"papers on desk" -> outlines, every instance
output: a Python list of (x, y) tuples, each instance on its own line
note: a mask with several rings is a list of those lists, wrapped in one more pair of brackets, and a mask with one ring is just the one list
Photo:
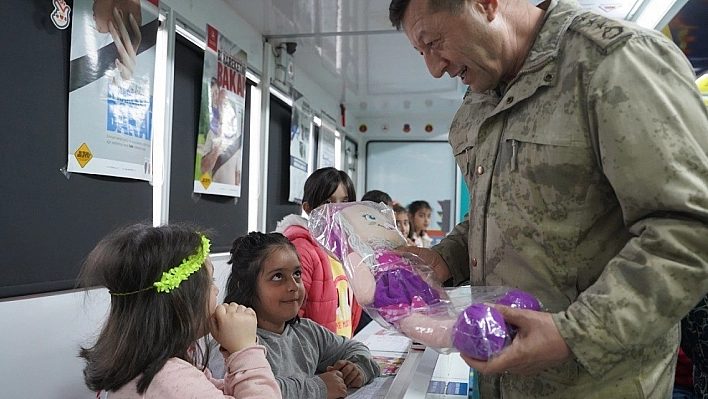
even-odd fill
[(380, 367), (382, 377), (395, 376), (403, 363), (411, 346), (411, 340), (406, 337), (385, 329), (380, 330), (366, 337), (363, 342), (371, 351), (372, 357)]
[(404, 336), (394, 332), (382, 328), (381, 330), (365, 338), (363, 342), (369, 349), (372, 353), (377, 352), (388, 352), (407, 353), (411, 346), (411, 340)]
[(360, 388), (356, 389), (348, 389), (347, 399), (384, 399), (392, 383), (393, 379), (391, 378), (375, 378), (371, 383)]
[(405, 354), (401, 355), (397, 354), (392, 356), (380, 355), (372, 355), (372, 359), (379, 365), (380, 371), (380, 377), (386, 377), (395, 376), (403, 363), (405, 359)]
[[(470, 398), (474, 398), (478, 392), (475, 393), (474, 374), (470, 374), (470, 368), (457, 353), (447, 355), (441, 354), (438, 358), (425, 398), (428, 399), (459, 399)], [(469, 389), (471, 382), (474, 389)]]

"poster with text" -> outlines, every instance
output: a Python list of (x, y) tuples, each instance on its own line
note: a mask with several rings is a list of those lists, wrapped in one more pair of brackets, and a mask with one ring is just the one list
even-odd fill
[(336, 132), (336, 123), (334, 119), (322, 112), (321, 125), (319, 135), (317, 165), (318, 169), (325, 167), (335, 167), (335, 154)]
[(197, 135), (197, 149), (195, 165), (194, 193), (211, 194), (235, 197), (240, 197), (241, 193), (242, 152), (245, 109), (247, 54), (211, 26), (207, 24), (207, 44), (204, 56), (200, 117)]
[(292, 91), (293, 100), (290, 141), (290, 165), (289, 169), (290, 173), (289, 201), (298, 203), (302, 202), (304, 183), (308, 176), (308, 168), (310, 156), (310, 136), (313, 118), (313, 114), (309, 104), (300, 92), (294, 89)]
[(118, 3), (108, 0), (75, 0), (73, 5), (72, 34), (70, 58), (68, 127), (68, 157), (67, 168), (69, 172), (95, 174), (146, 180), (151, 180), (152, 172), (151, 158), (153, 89), (158, 21), (158, 0), (125, 0)]

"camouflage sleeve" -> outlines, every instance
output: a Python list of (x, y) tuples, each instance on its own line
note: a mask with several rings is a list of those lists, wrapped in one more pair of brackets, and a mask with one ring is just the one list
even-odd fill
[(607, 372), (629, 352), (649, 345), (674, 327), (708, 290), (708, 252), (705, 246), (708, 229), (708, 114), (695, 84), (691, 66), (677, 48), (660, 37), (644, 34), (629, 40), (625, 46), (607, 55), (594, 74), (587, 92), (588, 126), (596, 130), (604, 174), (614, 189), (622, 210), (625, 225), (633, 237), (607, 265), (597, 281), (578, 297), (565, 312), (553, 315), (555, 324), (582, 366), (596, 379)]
[(447, 264), (451, 272), (454, 286), (466, 283), (470, 280), (469, 251), (468, 252), (469, 215), (465, 215), (464, 220), (460, 223), (438, 244), (431, 249), (439, 254)]

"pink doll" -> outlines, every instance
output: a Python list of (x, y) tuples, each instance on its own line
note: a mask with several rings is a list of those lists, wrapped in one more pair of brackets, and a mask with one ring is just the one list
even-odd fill
[(455, 305), (446, 291), (435, 278), (431, 268), (418, 257), (410, 253), (394, 251), (397, 247), (406, 245), (406, 240), (396, 228), (393, 212), (387, 207), (370, 201), (321, 205), (310, 214), (309, 231), (323, 249), (342, 262), (357, 300), (372, 318), (385, 327), (393, 328), (412, 339), (444, 353), (458, 350), (472, 357), (485, 360), (495, 355), (510, 343), (515, 329), (507, 325), (499, 312), (481, 302), (495, 302), (515, 307), (539, 310), (540, 306), (532, 296), (522, 291), (497, 287), (490, 289), (475, 287), (481, 293), (471, 305), (469, 300), (461, 305)]

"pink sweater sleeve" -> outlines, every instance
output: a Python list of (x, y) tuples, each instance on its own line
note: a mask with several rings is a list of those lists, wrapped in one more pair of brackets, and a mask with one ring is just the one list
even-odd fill
[(223, 382), (223, 390), (225, 394), (232, 395), (238, 399), (263, 398), (282, 398), (281, 392), (266, 357), (266, 350), (264, 346), (260, 345), (255, 345), (234, 353), (229, 356), (226, 360), (227, 372)]
[(154, 378), (144, 395), (136, 394), (136, 379), (131, 382), (116, 392), (109, 393), (109, 399), (131, 399), (135, 398), (154, 399), (220, 399), (224, 398), (239, 399), (250, 399), (281, 398), (281, 392), (265, 355), (265, 347), (256, 345), (232, 354), (226, 359), (227, 373), (224, 380), (212, 379), (209, 371), (201, 371), (188, 362), (176, 358), (170, 359)]

